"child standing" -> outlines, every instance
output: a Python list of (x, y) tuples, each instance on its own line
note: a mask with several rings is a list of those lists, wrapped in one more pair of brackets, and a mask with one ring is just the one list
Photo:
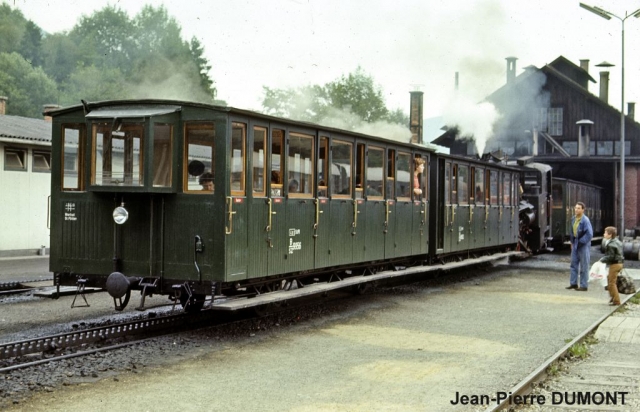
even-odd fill
[(599, 260), (609, 266), (608, 281), (608, 289), (611, 299), (609, 304), (613, 306), (621, 305), (617, 286), (617, 277), (623, 267), (623, 249), (622, 242), (617, 237), (617, 228), (609, 226), (605, 228), (604, 237), (606, 244), (605, 256)]

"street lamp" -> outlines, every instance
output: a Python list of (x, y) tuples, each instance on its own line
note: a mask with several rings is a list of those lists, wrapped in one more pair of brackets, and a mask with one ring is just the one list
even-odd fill
[(629, 15), (625, 13), (624, 19), (616, 15), (599, 7), (595, 7), (580, 3), (581, 7), (609, 21), (613, 17), (621, 21), (622, 26), (621, 39), (622, 43), (621, 52), (621, 107), (620, 111), (621, 115), (620, 156), (620, 179), (619, 220), (619, 225), (620, 229), (619, 233), (622, 239), (624, 236), (624, 209), (625, 187), (625, 128), (624, 99), (624, 84), (625, 80), (624, 69), (624, 23), (626, 19), (632, 16), (637, 18), (640, 17), (640, 8)]

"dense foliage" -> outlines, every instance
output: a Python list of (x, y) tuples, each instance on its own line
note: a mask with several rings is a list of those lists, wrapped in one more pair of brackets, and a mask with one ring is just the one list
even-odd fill
[(204, 49), (195, 37), (189, 42), (182, 40), (180, 26), (167, 12), (163, 6), (155, 7), (147, 5), (133, 19), (117, 7), (108, 6), (88, 16), (83, 16), (69, 32), (46, 34), (32, 22), (26, 19), (20, 11), (3, 2), (0, 6), (0, 96), (8, 96), (7, 114), (39, 118), (44, 104), (59, 104), (64, 106), (79, 103), (81, 99), (91, 101), (111, 99), (144, 98), (166, 98), (215, 103), (216, 87), (209, 75), (211, 66), (204, 56)]
[(286, 89), (274, 89), (264, 86), (263, 108), (265, 112), (269, 114), (318, 123), (326, 123), (327, 119), (334, 119), (339, 118), (341, 127), (356, 129), (359, 123), (386, 122), (408, 126), (409, 118), (399, 109), (391, 112), (386, 106), (381, 89), (375, 85), (373, 78), (364, 72), (359, 66), (354, 72), (328, 83), (323, 86), (315, 85)]

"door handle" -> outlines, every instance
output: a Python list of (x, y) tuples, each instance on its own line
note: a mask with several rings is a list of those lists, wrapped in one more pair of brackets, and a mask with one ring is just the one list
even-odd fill
[(228, 211), (227, 213), (228, 217), (228, 225), (229, 226), (225, 227), (225, 232), (227, 235), (232, 233), (233, 229), (233, 215), (237, 213), (233, 211), (233, 199), (231, 196), (227, 197)]
[(266, 232), (270, 232), (272, 229), (272, 215), (274, 215), (278, 212), (273, 212), (272, 209), (272, 199), (268, 198), (270, 199), (267, 199), (268, 211), (268, 223), (265, 229)]
[(318, 198), (314, 199), (314, 202), (316, 206), (315, 215), (315, 222), (313, 228), (315, 230), (317, 230), (319, 223), (319, 215), (323, 213), (324, 212), (320, 210), (320, 202)]

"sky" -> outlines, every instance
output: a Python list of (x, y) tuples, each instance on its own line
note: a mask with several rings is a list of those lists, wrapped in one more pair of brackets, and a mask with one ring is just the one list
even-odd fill
[[(1, 0), (15, 8), (47, 32), (52, 33), (71, 30), (82, 15), (90, 15), (108, 5), (118, 6), (133, 18), (145, 4), (164, 5), (169, 13), (181, 26), (184, 39), (198, 38), (212, 67), (210, 74), (218, 89), (218, 98), (235, 107), (256, 110), (261, 109), (262, 87), (284, 88), (327, 83), (362, 67), (382, 89), (388, 108), (409, 111), (409, 92), (414, 89), (424, 92), (424, 118), (440, 116), (457, 105), (453, 99), (455, 72), (459, 72), (459, 91), (473, 101), (479, 101), (506, 82), (506, 57), (518, 57), (516, 74), (529, 65), (541, 67), (562, 55), (578, 65), (581, 59), (589, 59), (589, 73), (598, 82), (600, 68), (594, 66), (604, 61), (614, 64), (610, 69), (609, 103), (619, 109), (621, 101), (621, 22), (616, 19), (606, 20), (579, 7), (579, 1), (557, 0), (206, 0)], [(625, 102), (640, 102), (640, 18), (629, 17), (625, 22)], [(639, 0), (585, 0), (587, 4), (600, 7), (621, 17), (640, 8)], [(597, 96), (600, 84), (591, 82), (589, 90)]]

